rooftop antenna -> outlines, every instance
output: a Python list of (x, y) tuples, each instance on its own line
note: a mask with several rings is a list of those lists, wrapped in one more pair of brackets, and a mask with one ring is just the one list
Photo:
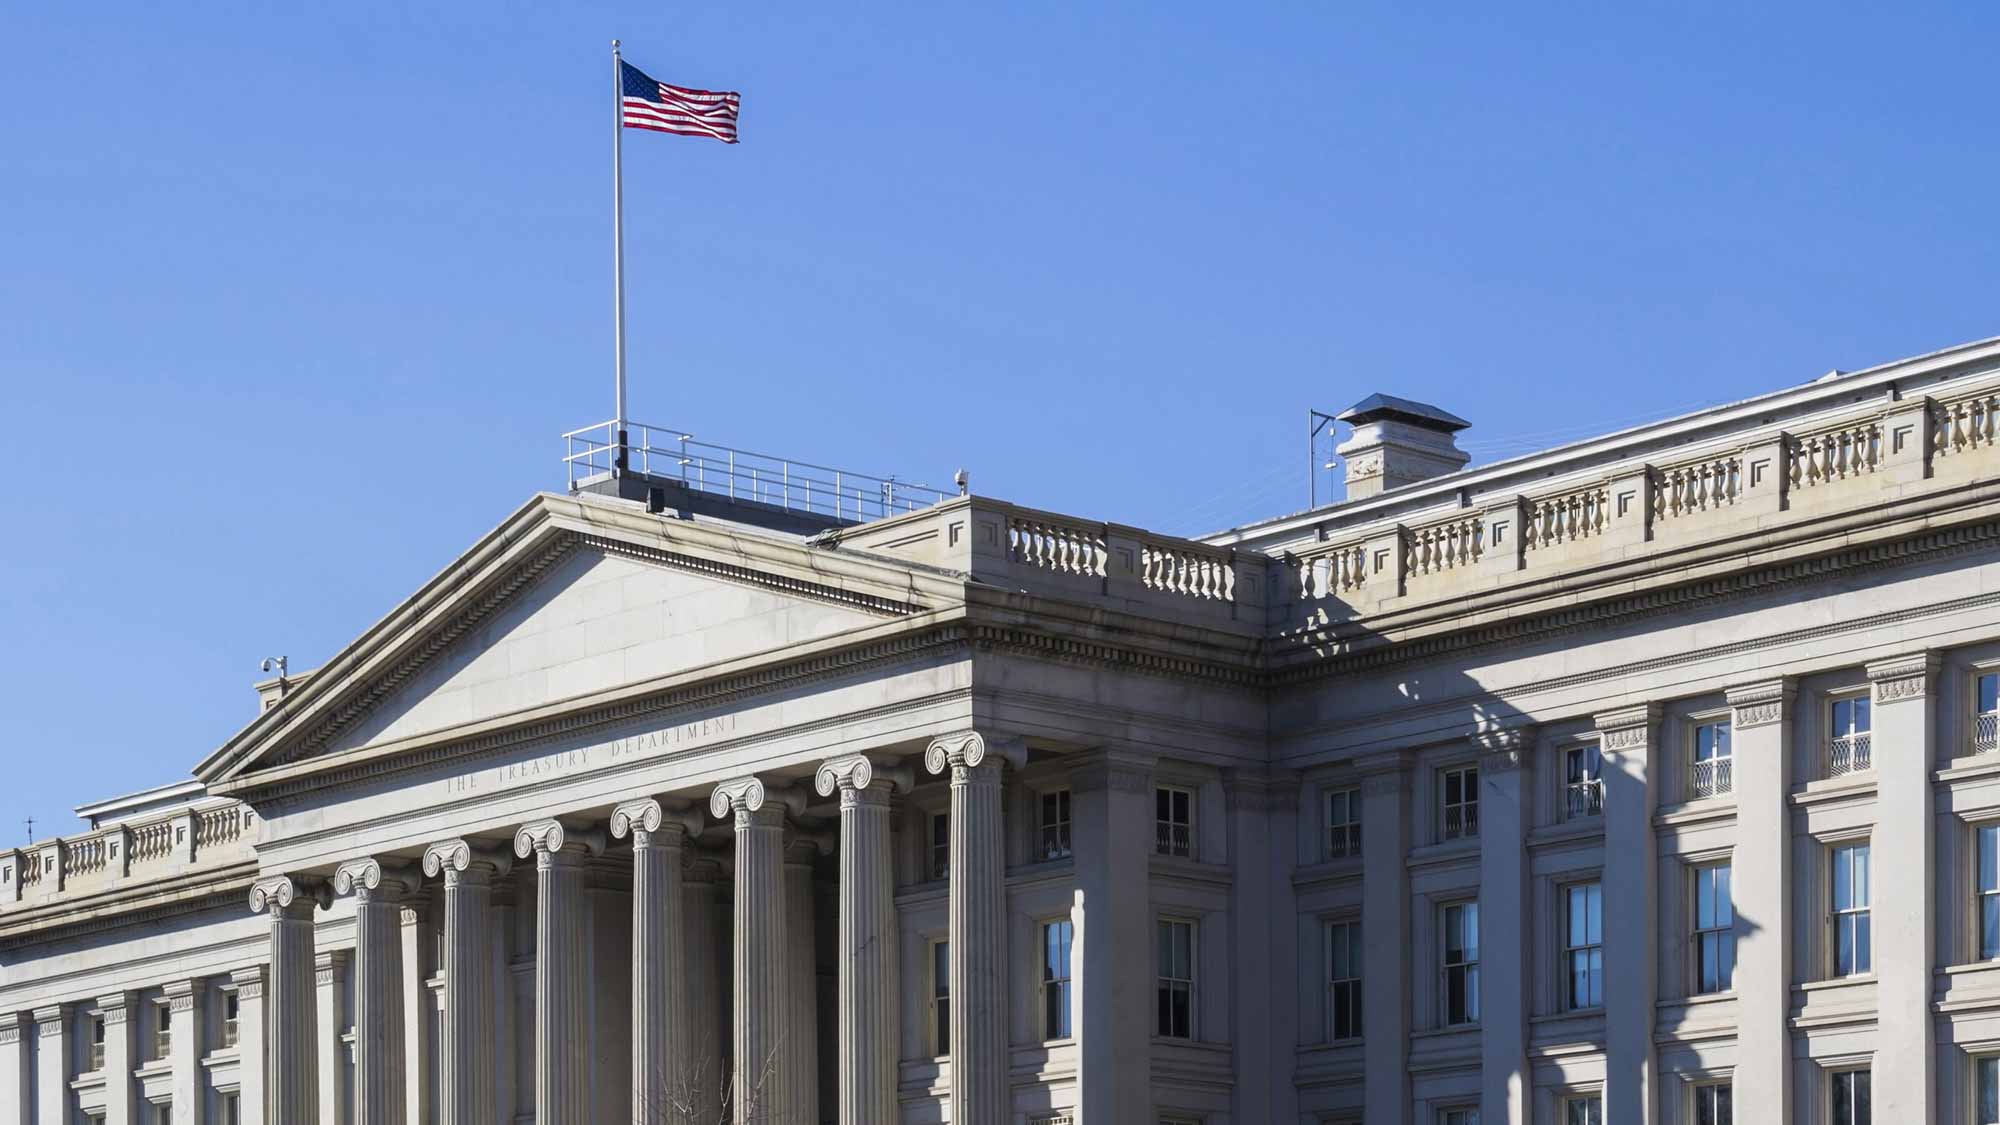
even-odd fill
[(1331, 467), (1332, 461), (1322, 467), (1317, 452), (1317, 439), (1321, 432), (1333, 424), (1336, 420), (1335, 416), (1309, 408), (1310, 433), (1309, 438), (1309, 510), (1317, 507), (1317, 474), (1323, 468)]
[(28, 841), (31, 845), (34, 841), (34, 818), (30, 815), (26, 821), (26, 826)]

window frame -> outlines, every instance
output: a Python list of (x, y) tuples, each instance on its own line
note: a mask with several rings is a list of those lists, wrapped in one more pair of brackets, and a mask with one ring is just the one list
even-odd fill
[[(2000, 667), (1983, 665), (1974, 667), (1971, 673), (1967, 697), (1970, 704), (1971, 714), (1967, 730), (1967, 751), (1972, 754), (1985, 754), (2000, 751)], [(1993, 687), (1994, 705), (1990, 707), (1985, 703), (1989, 684)]]
[[(1972, 1054), (1969, 1060), (1972, 1070), (1972, 1079), (1970, 1087), (1970, 1103), (1974, 1125), (2000, 1125), (2000, 1054), (1985, 1052)], [(1987, 1081), (1992, 1078), (1992, 1095), (1990, 1108), (1986, 1105)]]
[[(1197, 1038), (1198, 1020), (1197, 974), (1198, 970), (1198, 926), (1193, 919), (1163, 914), (1156, 919), (1155, 964), (1156, 989), (1155, 1038), (1192, 1042)], [(1167, 955), (1172, 952), (1171, 935), (1184, 932), (1186, 976), (1170, 976)], [(1177, 995), (1185, 999), (1179, 1013), (1173, 1009), (1172, 998)], [(1184, 1016), (1184, 1027), (1174, 1026), (1175, 1014)]]
[[(1689, 868), (1689, 927), (1691, 953), (1689, 994), (1695, 996), (1726, 994), (1732, 992), (1736, 959), (1733, 899), (1733, 858), (1693, 864)], [(1710, 925), (1702, 926), (1703, 876), (1713, 876), (1717, 871), (1726, 872), (1727, 892), (1712, 902)], [(1706, 962), (1710, 947), (1715, 950), (1717, 986), (1712, 989), (1704, 987)], [(1727, 918), (1717, 918), (1713, 907), (1718, 904), (1727, 908)], [(1712, 886), (1706, 889), (1714, 895), (1716, 888)]]
[[(1561, 1098), (1559, 1116), (1562, 1125), (1603, 1125), (1603, 1095), (1601, 1090), (1569, 1092)], [(1584, 1111), (1581, 1119), (1576, 1115), (1579, 1110)]]
[(1480, 1108), (1476, 1105), (1459, 1105), (1438, 1107), (1436, 1118), (1437, 1125), (1480, 1125)]
[[(1969, 823), (1971, 841), (1969, 852), (1971, 859), (1969, 875), (1971, 905), (1970, 933), (1972, 961), (1983, 962), (2000, 960), (2000, 819)], [(1989, 835), (1993, 846), (1989, 851), (1986, 846)]]
[[(1577, 1012), (1600, 1010), (1604, 1005), (1603, 887), (1601, 877), (1561, 884), (1561, 939), (1560, 962), (1564, 1011)], [(1586, 913), (1583, 940), (1579, 943), (1576, 926), (1577, 895), (1583, 893)], [(1577, 959), (1580, 954), (1585, 959), (1586, 991), (1581, 1001), (1577, 992)], [(1596, 912), (1594, 942), (1588, 915), (1593, 899)]]
[[(1066, 1041), (1074, 1036), (1074, 922), (1070, 917), (1046, 919), (1039, 923), (1041, 958), (1041, 978), (1037, 992), (1042, 1016), (1042, 1042)], [(1057, 967), (1051, 964), (1052, 931), (1062, 931), (1060, 976), (1055, 975)], [(1051, 1018), (1060, 1011), (1060, 1030), (1051, 1025)], [(1060, 998), (1059, 1004), (1051, 994), (1052, 988)]]
[[(1719, 1119), (1717, 1095), (1725, 1091), (1730, 1107), (1730, 1119), (1733, 1123), (1733, 1078), (1726, 1079), (1706, 1080), (1693, 1083), (1690, 1089), (1689, 1118), (1691, 1125), (1720, 1125)], [(1707, 1108), (1711, 1115), (1705, 1123), (1702, 1116), (1704, 1093), (1708, 1096), (1709, 1104)]]
[[(1345, 1043), (1360, 1040), (1364, 1034), (1363, 960), (1365, 939), (1359, 918), (1342, 917), (1325, 920), (1322, 930), (1326, 1007), (1324, 1032), (1328, 1043)], [(1337, 955), (1336, 930), (1345, 935), (1345, 964)], [(1343, 1014), (1350, 1034), (1340, 1034)]]
[[(1867, 1100), (1869, 1107), (1868, 1117), (1872, 1121), (1872, 1066), (1862, 1065), (1858, 1066), (1847, 1066), (1829, 1070), (1826, 1075), (1827, 1117), (1830, 1125), (1855, 1125), (1860, 1115), (1852, 1111), (1856, 1094)], [(1850, 1114), (1844, 1121), (1838, 1116), (1837, 1097), (1843, 1079), (1849, 1084)]]
[(1603, 786), (1602, 743), (1595, 738), (1563, 748), (1561, 760), (1564, 819), (1569, 821), (1603, 816)]
[(1037, 862), (1047, 862), (1072, 858), (1074, 854), (1073, 845), (1073, 798), (1071, 788), (1065, 786), (1039, 791), (1037, 795)]
[(926, 816), (927, 836), (925, 850), (927, 882), (947, 881), (950, 876), (950, 850), (951, 836), (950, 813), (948, 809), (939, 811), (927, 811)]
[[(1482, 1013), (1480, 999), (1480, 920), (1479, 899), (1471, 898), (1440, 904), (1438, 916), (1439, 1012), (1440, 1026), (1447, 1028), (1475, 1027), (1479, 1025)], [(1463, 956), (1469, 951), (1461, 940), (1460, 960), (1452, 961), (1453, 912), (1461, 912), (1461, 916), (1470, 918), (1470, 957)], [(1463, 1009), (1458, 1020), (1452, 1017), (1452, 982), (1454, 970), (1460, 974)]]
[[(1825, 779), (1872, 771), (1872, 695), (1866, 687), (1828, 693), (1822, 713), (1826, 733), (1823, 743), (1821, 773)], [(1843, 707), (1849, 708), (1849, 720), (1844, 730), (1838, 718)], [(1857, 715), (1863, 725), (1855, 725)]]
[[(1437, 772), (1438, 794), (1438, 831), (1440, 841), (1478, 839), (1479, 833), (1479, 765), (1475, 762), (1440, 767)], [(1453, 802), (1450, 798), (1450, 791), (1454, 781), (1458, 784), (1460, 800)], [(1453, 828), (1453, 811), (1458, 813), (1458, 828)]]
[[(1324, 790), (1321, 803), (1323, 814), (1322, 858), (1328, 861), (1357, 858), (1362, 855), (1362, 834), (1363, 812), (1361, 791), (1359, 786), (1328, 787)], [(1336, 819), (1337, 809), (1347, 814), (1345, 820)]]
[[(1871, 976), (1873, 972), (1872, 909), (1872, 841), (1868, 836), (1827, 843), (1826, 852), (1828, 865), (1827, 892), (1828, 941), (1827, 969), (1829, 980)], [(1850, 901), (1844, 908), (1839, 901), (1844, 854), (1847, 858), (1846, 870)], [(1860, 857), (1860, 884), (1863, 901), (1854, 902), (1856, 852), (1865, 854)], [(1843, 940), (1851, 941), (1850, 962), (1846, 968), (1842, 967)]]
[[(1189, 786), (1164, 783), (1155, 783), (1155, 854), (1175, 858), (1196, 859), (1198, 850), (1196, 840), (1197, 790)], [(1181, 821), (1174, 820), (1176, 800), (1184, 805)]]
[(946, 938), (929, 938), (927, 945), (927, 974), (929, 978), (927, 992), (927, 1039), (933, 1058), (947, 1057), (950, 1053), (950, 941)]
[[(1690, 800), (1705, 800), (1733, 794), (1733, 718), (1725, 712), (1720, 714), (1691, 716), (1688, 723), (1688, 796)], [(1715, 732), (1709, 736), (1710, 749), (1708, 758), (1702, 758), (1703, 732)], [(1702, 769), (1704, 765), (1710, 766), (1707, 792), (1703, 792)]]

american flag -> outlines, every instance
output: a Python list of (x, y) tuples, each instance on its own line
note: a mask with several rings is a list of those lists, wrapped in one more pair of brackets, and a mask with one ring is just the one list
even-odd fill
[(621, 60), (621, 87), (622, 123), (627, 127), (717, 139), (727, 143), (737, 143), (737, 121), (741, 94), (693, 89), (661, 83)]

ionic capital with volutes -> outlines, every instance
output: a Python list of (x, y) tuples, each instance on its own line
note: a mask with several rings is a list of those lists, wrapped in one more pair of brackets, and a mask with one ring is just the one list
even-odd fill
[(657, 844), (678, 843), (701, 836), (707, 824), (699, 812), (678, 803), (670, 806), (655, 798), (641, 798), (622, 803), (614, 808), (609, 823), (611, 837), (621, 839), (631, 835), (634, 848), (643, 849)]
[(558, 819), (547, 819), (523, 825), (515, 834), (514, 849), (516, 856), (524, 860), (533, 855), (539, 869), (560, 858), (574, 863), (586, 857), (601, 857), (607, 848), (603, 830), (573, 826)]
[(419, 885), (415, 869), (392, 865), (387, 867), (373, 857), (345, 862), (336, 869), (332, 882), (334, 894), (341, 896), (352, 896), (359, 902), (398, 903), (416, 893)]
[(866, 754), (855, 754), (826, 760), (820, 765), (815, 774), (815, 789), (824, 798), (839, 792), (843, 808), (858, 799), (858, 795), (869, 792), (881, 783), (883, 800), (891, 792), (907, 795), (915, 786), (914, 770), (901, 763), (878, 763)]
[(249, 904), (253, 913), (269, 913), (273, 915), (310, 921), (314, 907), (327, 907), (331, 905), (331, 893), (325, 882), (315, 877), (299, 875), (281, 875), (260, 879), (253, 884), (249, 893)]
[(422, 858), (422, 870), (427, 877), (434, 878), (442, 876), (448, 889), (463, 879), (470, 878), (489, 882), (503, 877), (511, 872), (514, 857), (499, 847), (485, 846), (463, 838), (437, 842), (426, 848)]
[(1011, 764), (1018, 770), (1027, 765), (1027, 750), (1024, 742), (1017, 738), (991, 738), (978, 731), (967, 730), (934, 737), (927, 747), (924, 758), (927, 773), (940, 776), (950, 770), (954, 779), (960, 781), (987, 761), (989, 757)]

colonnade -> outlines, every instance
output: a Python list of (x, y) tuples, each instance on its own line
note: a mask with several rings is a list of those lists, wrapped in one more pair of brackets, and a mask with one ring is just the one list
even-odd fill
[[(629, 1109), (636, 1123), (692, 1121), (710, 1030), (701, 1026), (703, 975), (713, 978), (715, 952), (687, 940), (691, 912), (709, 901), (701, 875), (683, 871), (688, 841), (716, 828), (697, 812), (647, 795), (616, 805), (605, 828), (561, 815), (520, 825), (508, 851), (468, 837), (434, 842), (412, 866), (368, 856), (340, 864), (330, 880), (280, 875), (257, 883), (250, 904), (272, 918), (263, 1107), (266, 1123), (315, 1120), (320, 1106), (312, 910), (338, 894), (355, 899), (353, 1118), (357, 1125), (383, 1125), (407, 1120), (401, 908), (431, 879), (443, 880), (443, 993), (439, 1102), (443, 1125), (488, 1125), (499, 1117), (490, 909), (494, 886), (518, 861), (535, 864), (536, 917), (533, 1106), (540, 1125), (595, 1125)], [(810, 857), (796, 848), (830, 849), (835, 841), (787, 828), (806, 803), (804, 790), (745, 775), (713, 786), (707, 811), (734, 835), (730, 1115), (738, 1125), (812, 1125), (819, 1120)], [(845, 1125), (874, 1125), (896, 1119), (900, 1023), (890, 797), (913, 788), (914, 771), (860, 754), (821, 762), (813, 778), (820, 796), (839, 798), (837, 1119)], [(1009, 1118), (1001, 767), (1003, 758), (1022, 764), (1020, 753), (969, 732), (935, 740), (924, 755), (927, 768), (951, 782), (950, 967), (951, 1109), (956, 1125), (1003, 1125)], [(628, 838), (632, 850), (631, 1105), (594, 1105), (585, 880), (590, 861)]]

